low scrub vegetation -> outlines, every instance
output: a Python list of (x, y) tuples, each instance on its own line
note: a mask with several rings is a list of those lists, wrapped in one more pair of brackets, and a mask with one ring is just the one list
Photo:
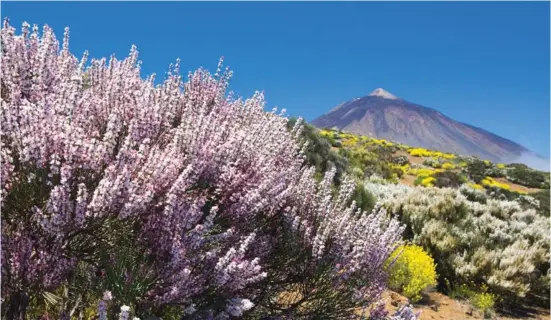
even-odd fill
[(435, 260), (441, 285), (445, 278), (457, 283), (472, 281), (481, 284), (487, 284), (492, 293), (510, 301), (528, 297), (532, 293), (539, 295), (543, 292), (535, 292), (538, 283), (545, 280), (549, 267), (549, 219), (541, 216), (534, 208), (523, 205), (517, 201), (497, 200), (487, 196), (484, 192), (464, 187), (457, 189), (412, 187), (367, 183), (366, 187), (388, 211), (397, 214), (403, 223), (407, 225), (406, 235), (409, 239), (429, 252)]

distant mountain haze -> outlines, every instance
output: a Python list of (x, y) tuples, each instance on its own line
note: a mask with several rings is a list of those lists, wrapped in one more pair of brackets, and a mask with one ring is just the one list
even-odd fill
[(480, 158), (502, 163), (522, 162), (541, 170), (550, 170), (548, 162), (520, 144), (496, 135), (480, 128), (456, 121), (433, 109), (404, 100), (380, 87), (367, 96), (353, 99), (334, 108), (327, 113), (315, 119), (311, 123), (315, 126), (321, 128), (337, 128), (343, 131), (394, 141), (412, 146), (464, 155), (476, 156)]

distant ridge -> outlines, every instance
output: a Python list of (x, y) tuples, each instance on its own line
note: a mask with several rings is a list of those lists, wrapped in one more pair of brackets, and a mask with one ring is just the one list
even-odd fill
[(545, 162), (545, 160), (523, 146), (517, 143), (477, 127), (454, 120), (433, 109), (404, 100), (382, 88), (377, 88), (368, 95), (345, 102), (321, 116), (310, 122), (315, 126), (329, 128), (335, 127), (343, 131), (386, 139), (413, 146), (465, 155), (475, 156), (497, 162), (511, 163), (521, 159), (532, 157), (541, 162)]

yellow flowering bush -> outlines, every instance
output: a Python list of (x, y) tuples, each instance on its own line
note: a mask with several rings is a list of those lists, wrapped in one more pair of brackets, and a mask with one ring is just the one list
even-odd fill
[(421, 291), (431, 285), (435, 285), (437, 276), (436, 271), (436, 266), (433, 259), (420, 246), (414, 245), (402, 245), (396, 249), (387, 261), (387, 265), (389, 273), (389, 287), (394, 290), (400, 292), (413, 302), (418, 301), (421, 297)]
[(374, 138), (370, 139), (370, 141), (372, 144), (384, 146), (393, 146), (393, 143), (390, 142), (383, 139), (379, 139)]
[(487, 314), (494, 308), (496, 300), (496, 296), (494, 294), (486, 292), (481, 292), (483, 293), (476, 293), (470, 298), (472, 305), (484, 312), (485, 316)]
[(442, 167), (442, 168), (446, 170), (450, 169), (454, 169), (456, 167), (451, 163), (447, 162), (443, 164)]
[(456, 157), (452, 154), (448, 154), (437, 151), (433, 151), (427, 150), (423, 148), (411, 148), (406, 151), (412, 156), (419, 157), (432, 157), (436, 158), (453, 159)]
[(468, 186), (474, 189), (478, 190), (482, 190), (485, 188), (479, 184), (473, 183), (468, 183)]
[(421, 148), (412, 148), (408, 150), (408, 152), (411, 156), (420, 157), (426, 157), (430, 156), (430, 154), (428, 150)]
[(500, 169), (504, 169), (505, 168), (505, 164), (500, 164), (502, 163), (496, 165), (496, 167)]
[(403, 175), (409, 172), (410, 168), (410, 165), (408, 164), (402, 165), (394, 164), (390, 164), (390, 166), (393, 170), (400, 171), (401, 171), (402, 175)]
[(488, 176), (482, 180), (481, 183), (483, 186), (488, 187), (496, 187), (501, 189), (510, 190), (510, 186), (507, 184), (499, 182)]
[(425, 187), (433, 187), (436, 180), (434, 177), (427, 177), (421, 180), (421, 185), (423, 185)]
[(419, 168), (417, 169), (410, 169), (408, 172), (409, 174), (414, 175), (419, 177), (422, 176), (429, 176), (438, 171), (433, 169), (427, 168)]

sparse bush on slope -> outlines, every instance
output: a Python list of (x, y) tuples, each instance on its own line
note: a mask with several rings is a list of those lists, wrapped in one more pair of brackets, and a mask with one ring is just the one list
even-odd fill
[(486, 176), (486, 171), (489, 167), (489, 165), (485, 162), (481, 160), (474, 158), (469, 161), (467, 165), (466, 170), (470, 179), (474, 181), (474, 183), (480, 183)]
[[(387, 284), (383, 264), (394, 249), (403, 228), (394, 219), (387, 219), (384, 210), (365, 215), (346, 205), (355, 184), (344, 180), (339, 192), (332, 197), (334, 169), (319, 183), (314, 179), (315, 169), (304, 167), (300, 145), (296, 141), (302, 127), (297, 124), (289, 133), (286, 117), (264, 111), (264, 98), (258, 93), (248, 100), (234, 99), (225, 94), (231, 72), (218, 69), (214, 76), (201, 69), (191, 74), (187, 83), (180, 78), (178, 63), (171, 67), (165, 82), (156, 87), (152, 77), (141, 79), (137, 51), (134, 46), (126, 59), (94, 60), (87, 67), (87, 53), (80, 61), (68, 52), (69, 35), (66, 29), (61, 51), (52, 29), (45, 27), (41, 36), (37, 28), (24, 24), (21, 36), (6, 21), (1, 32), (1, 119), (2, 283), (3, 315), (8, 319), (40, 318), (48, 300), (58, 302), (48, 310), (51, 317), (66, 318), (94, 310), (106, 289), (114, 293), (106, 313), (115, 318), (125, 303), (133, 316), (174, 315), (191, 319), (246, 317), (261, 314), (288, 315), (297, 318), (323, 314), (335, 318), (349, 317), (356, 307), (374, 304)], [(282, 291), (299, 288), (302, 297), (298, 302), (285, 306), (273, 304)]]

